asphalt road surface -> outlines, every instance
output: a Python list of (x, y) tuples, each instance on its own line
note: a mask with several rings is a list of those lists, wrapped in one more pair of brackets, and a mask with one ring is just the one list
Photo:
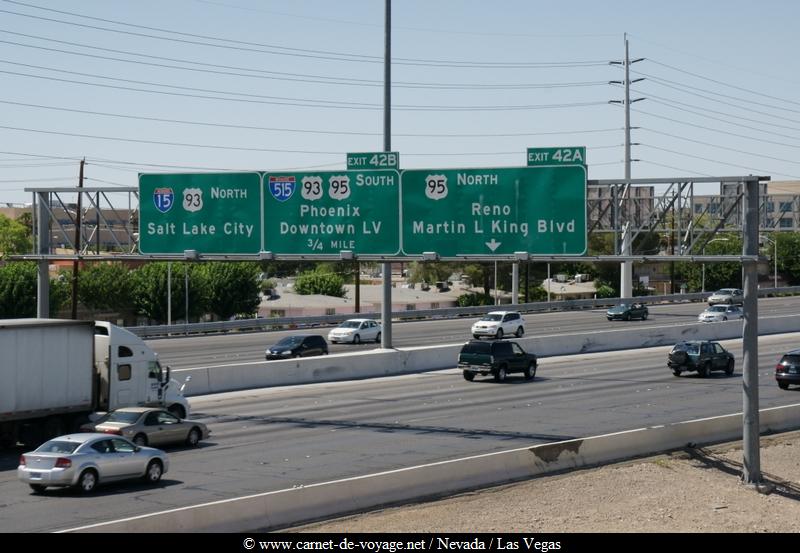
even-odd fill
[[(163, 363), (175, 369), (203, 367), (229, 363), (264, 361), (265, 349), (287, 335), (301, 333), (322, 334), (326, 339), (331, 326), (291, 331), (240, 333), (232, 333), (223, 335), (149, 340), (148, 344), (158, 353)], [(628, 327), (635, 329), (645, 326), (661, 326), (667, 324), (683, 324), (697, 322), (697, 315), (708, 306), (704, 303), (681, 303), (650, 306), (650, 315), (647, 321), (607, 321), (604, 310), (586, 310), (525, 314), (526, 336), (545, 335)], [(393, 347), (409, 347), (463, 342), (471, 338), (470, 329), (477, 317), (454, 319), (393, 323)], [(759, 316), (798, 314), (800, 310), (800, 297), (764, 298), (759, 300)], [(379, 344), (367, 343), (358, 345), (346, 344), (330, 344), (330, 353), (341, 353), (376, 348)]]
[[(741, 340), (723, 341), (737, 355), (736, 373), (732, 378), (718, 372), (706, 380), (690, 374), (675, 379), (665, 365), (668, 347), (541, 359), (536, 379), (528, 382), (516, 374), (503, 384), (484, 377), (467, 383), (457, 369), (377, 379), (253, 390), (191, 398), (193, 416), (208, 423), (213, 433), (200, 449), (170, 448), (171, 469), (159, 486), (127, 482), (99, 488), (96, 494), (85, 497), (72, 490), (55, 490), (36, 496), (15, 477), (19, 450), (0, 453), (0, 532), (45, 532), (222, 499), (524, 446), (742, 411)], [(760, 395), (762, 408), (797, 403), (800, 398), (799, 390), (780, 391), (773, 378), (774, 367), (782, 352), (798, 346), (800, 335), (767, 336), (759, 339)]]

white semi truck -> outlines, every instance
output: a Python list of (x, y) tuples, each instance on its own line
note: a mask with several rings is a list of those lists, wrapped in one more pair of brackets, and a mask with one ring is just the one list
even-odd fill
[(107, 322), (48, 319), (0, 319), (0, 445), (12, 445), (17, 443), (34, 444), (54, 436), (74, 431), (95, 412), (112, 410), (120, 407), (141, 405), (165, 407), (182, 419), (189, 415), (189, 405), (182, 393), (182, 386), (170, 377), (169, 367), (162, 368), (156, 353), (133, 333)]

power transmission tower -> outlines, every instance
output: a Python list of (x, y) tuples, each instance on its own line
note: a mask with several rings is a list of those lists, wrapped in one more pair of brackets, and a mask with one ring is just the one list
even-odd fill
[[(630, 190), (631, 168), (630, 107), (631, 103), (643, 100), (646, 98), (637, 98), (630, 100), (630, 83), (645, 80), (640, 78), (630, 81), (630, 64), (645, 60), (644, 58), (630, 59), (629, 54), (629, 45), (626, 33), (624, 34), (625, 54), (624, 61), (610, 61), (611, 65), (622, 65), (625, 69), (625, 81), (610, 81), (609, 84), (624, 84), (625, 90), (625, 100), (613, 100), (609, 103), (623, 104), (625, 108), (625, 184), (622, 195), (616, 208), (622, 212), (624, 218), (621, 249), (618, 253), (629, 256), (632, 254), (632, 231), (630, 217)], [(620, 298), (626, 298), (632, 297), (632, 261), (622, 261), (621, 267)], [(620, 249), (615, 243), (615, 249)]]

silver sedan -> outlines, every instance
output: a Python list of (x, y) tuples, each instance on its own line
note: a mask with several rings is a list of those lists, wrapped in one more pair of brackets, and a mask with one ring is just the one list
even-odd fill
[(186, 419), (180, 419), (163, 409), (143, 407), (129, 407), (115, 410), (108, 413), (93, 423), (86, 424), (81, 427), (81, 431), (115, 434), (131, 439), (136, 445), (144, 446), (151, 445), (160, 445), (172, 443), (184, 443), (189, 446), (194, 447), (198, 446), (200, 440), (208, 438), (210, 434), (208, 427), (202, 422)]
[(29, 485), (36, 494), (42, 492), (48, 487), (62, 487), (77, 486), (82, 493), (91, 493), (98, 484), (128, 479), (140, 478), (147, 482), (156, 484), (167, 471), (169, 464), (167, 454), (159, 449), (137, 446), (130, 441), (122, 437), (96, 433), (76, 433), (55, 438), (45, 443), (35, 450), (21, 455), (17, 472), (18, 478)]

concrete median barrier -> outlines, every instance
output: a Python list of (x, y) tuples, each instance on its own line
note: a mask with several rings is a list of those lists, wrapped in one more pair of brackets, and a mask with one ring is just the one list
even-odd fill
[[(186, 391), (188, 396), (258, 388), (390, 376), (451, 368), (456, 366), (458, 353), (463, 343), (386, 350), (382, 349), (299, 359), (231, 364), (173, 371), (178, 380), (192, 374), (193, 379)], [(694, 323), (681, 325), (641, 327), (633, 330), (627, 325), (623, 328), (592, 332), (527, 337), (517, 340), (528, 350), (543, 358), (554, 356), (666, 346), (682, 340), (702, 339), (721, 340), (742, 338), (742, 321), (728, 321), (717, 323)], [(800, 315), (759, 318), (759, 334), (764, 335), (800, 331)]]

